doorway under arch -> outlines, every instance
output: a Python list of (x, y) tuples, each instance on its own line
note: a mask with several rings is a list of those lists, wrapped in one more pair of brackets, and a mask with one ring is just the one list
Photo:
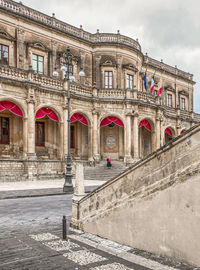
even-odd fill
[(117, 117), (113, 116), (108, 116), (101, 121), (100, 126), (100, 150), (101, 158), (106, 158), (110, 155), (111, 159), (117, 160), (125, 158), (124, 157), (124, 125), (122, 121)]

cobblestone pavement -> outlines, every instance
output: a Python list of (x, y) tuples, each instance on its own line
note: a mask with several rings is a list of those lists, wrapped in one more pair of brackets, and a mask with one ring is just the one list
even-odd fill
[(176, 269), (193, 270), (197, 268), (171, 261), (165, 258), (158, 257), (154, 255), (112, 242), (93, 235), (76, 230), (69, 229), (68, 234), (68, 241), (62, 241), (61, 226), (62, 216), (66, 215), (69, 223), (71, 212), (71, 195), (60, 196), (5, 200), (0, 201), (0, 270), (47, 269), (62, 269), (79, 270), (83, 269), (100, 270), (127, 270), (131, 269), (140, 270), (172, 270)]

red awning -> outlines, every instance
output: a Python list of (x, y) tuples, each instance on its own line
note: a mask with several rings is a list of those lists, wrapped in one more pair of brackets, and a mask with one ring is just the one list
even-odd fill
[(182, 134), (187, 130), (183, 129), (180, 134)]
[(71, 116), (70, 121), (72, 124), (73, 122), (78, 121), (87, 126), (88, 126), (88, 122), (87, 119), (81, 114), (79, 113), (75, 113)]
[(140, 120), (139, 127), (140, 127), (144, 126), (147, 130), (151, 131), (151, 126), (149, 122), (145, 119), (141, 121)]
[(106, 126), (113, 122), (114, 123), (119, 126), (123, 127), (124, 125), (122, 121), (118, 118), (114, 116), (110, 116), (105, 118), (101, 121), (100, 127), (101, 126)]
[(12, 102), (8, 101), (1, 101), (0, 104), (0, 111), (3, 111), (7, 109), (8, 110), (18, 116), (19, 116), (23, 117), (23, 114), (21, 110), (17, 105)]
[(166, 133), (172, 137), (173, 136), (172, 131), (168, 128), (166, 128), (165, 130), (165, 134)]
[(47, 116), (54, 121), (59, 122), (59, 121), (58, 117), (54, 111), (48, 108), (44, 107), (42, 107), (42, 108), (38, 110), (35, 117), (36, 119), (40, 119), (46, 116)]

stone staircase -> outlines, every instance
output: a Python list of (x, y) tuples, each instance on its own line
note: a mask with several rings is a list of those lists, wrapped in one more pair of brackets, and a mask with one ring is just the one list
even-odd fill
[(94, 167), (86, 166), (84, 168), (84, 174), (85, 180), (92, 180), (107, 181), (111, 179), (121, 173), (128, 168), (126, 166), (123, 161), (112, 161), (112, 166), (111, 168), (107, 168), (106, 163), (106, 161), (102, 161)]

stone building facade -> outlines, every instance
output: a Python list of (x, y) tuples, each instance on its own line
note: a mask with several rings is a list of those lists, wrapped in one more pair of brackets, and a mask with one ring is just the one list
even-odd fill
[[(155, 150), (172, 138), (179, 135), (200, 120), (200, 115), (193, 113), (193, 75), (151, 58), (143, 54), (139, 42), (128, 37), (121, 35), (119, 31), (115, 34), (105, 34), (98, 31), (94, 34), (84, 31), (82, 27), (77, 28), (56, 19), (54, 13), (51, 17), (18, 3), (7, 0), (0, 0), (0, 179), (5, 180), (36, 179), (62, 177), (67, 149), (67, 92), (70, 87), (71, 99), (71, 152), (74, 160), (87, 160), (92, 163), (97, 162), (109, 156), (113, 159), (122, 160), (127, 163), (132, 163)], [(64, 75), (60, 69), (63, 61), (62, 55), (69, 47), (73, 58), (73, 71), (76, 81), (66, 85), (63, 79)], [(149, 90), (150, 82), (155, 71), (155, 90), (152, 95)], [(146, 71), (148, 91), (144, 90), (143, 77)], [(55, 66), (59, 73), (59, 79), (52, 76)], [(78, 73), (82, 67), (85, 73), (85, 77), (81, 78)], [(164, 92), (158, 97), (157, 92), (161, 86)]]

